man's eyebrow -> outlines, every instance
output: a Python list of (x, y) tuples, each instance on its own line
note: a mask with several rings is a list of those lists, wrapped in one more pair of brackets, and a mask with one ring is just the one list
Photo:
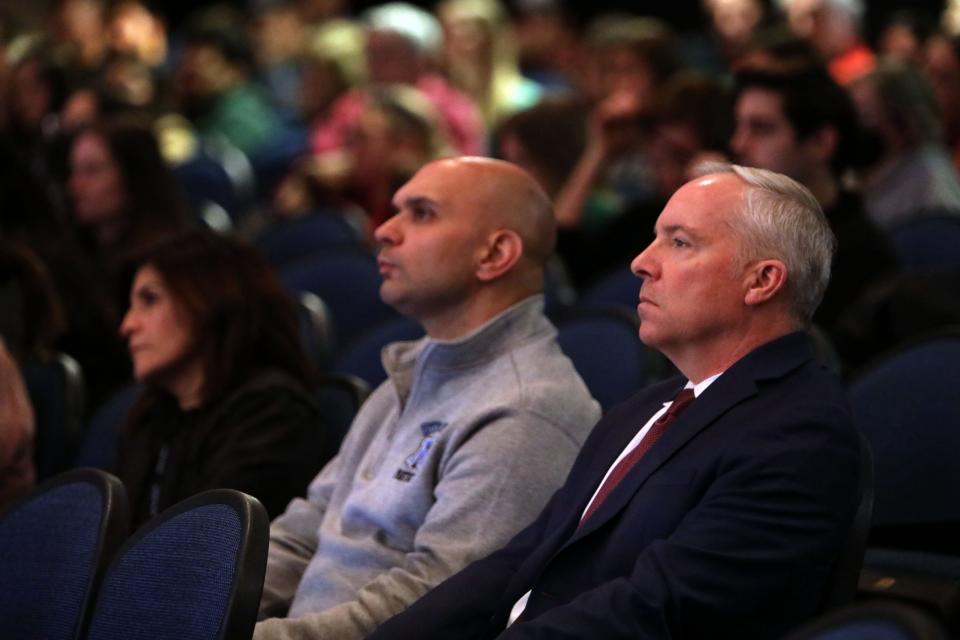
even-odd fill
[(438, 205), (437, 201), (425, 196), (411, 196), (397, 202), (396, 200), (393, 204), (394, 207), (398, 209), (404, 206), (407, 207), (428, 206), (434, 208)]
[[(674, 224), (672, 225), (666, 225), (661, 228), (660, 231), (668, 234), (673, 234), (678, 232), (682, 232), (696, 239), (700, 237), (698, 233), (687, 226), (679, 224)], [(657, 230), (655, 227), (654, 233), (656, 236)]]

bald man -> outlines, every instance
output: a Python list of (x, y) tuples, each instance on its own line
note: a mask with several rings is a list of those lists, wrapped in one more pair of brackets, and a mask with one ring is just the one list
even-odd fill
[(556, 331), (543, 314), (543, 269), (555, 241), (554, 218), (548, 198), (529, 175), (511, 163), (468, 156), (429, 163), (393, 196), (397, 214), (377, 228), (382, 300), (421, 323), (427, 335), (420, 341), (390, 344), (381, 355), (389, 377), (362, 406), (338, 454), (311, 483), (306, 499), (295, 499), (271, 527), (270, 553), (256, 639), (362, 638), (459, 569), (499, 547), (532, 520), (564, 478), (600, 411), (573, 367), (555, 343)]
[(815, 361), (805, 332), (828, 280), (834, 239), (814, 195), (794, 181), (772, 171), (714, 164), (674, 194), (657, 220), (654, 240), (632, 261), (631, 269), (640, 279), (637, 311), (642, 342), (669, 357), (682, 375), (647, 387), (608, 412), (592, 432), (566, 480), (534, 522), (501, 549), (462, 570), (374, 632), (369, 640), (473, 640), (779, 638), (823, 609), (859, 498), (859, 449), (842, 383)]

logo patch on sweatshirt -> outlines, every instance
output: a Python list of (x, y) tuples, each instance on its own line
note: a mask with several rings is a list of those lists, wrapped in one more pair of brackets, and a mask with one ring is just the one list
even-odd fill
[(405, 458), (403, 464), (395, 473), (395, 479), (404, 482), (408, 482), (416, 475), (420, 463), (426, 458), (434, 443), (436, 434), (448, 425), (446, 422), (438, 421), (429, 421), (421, 424), (420, 429), (423, 436), (418, 448), (411, 454)]

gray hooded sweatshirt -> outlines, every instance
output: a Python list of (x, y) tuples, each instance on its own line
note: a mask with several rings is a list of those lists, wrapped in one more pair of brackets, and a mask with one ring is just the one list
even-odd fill
[(288, 615), (259, 622), (254, 636), (257, 640), (361, 638), (467, 564), (494, 551), (531, 522), (564, 479), (580, 447), (601, 413), (569, 359), (559, 350), (554, 326), (543, 315), (541, 294), (514, 305), (466, 337), (447, 342), (428, 339), (390, 344), (382, 354), (389, 377), (364, 403), (338, 453), (310, 485), (306, 499), (294, 499), (283, 514), (272, 523), (268, 565), (260, 617)]

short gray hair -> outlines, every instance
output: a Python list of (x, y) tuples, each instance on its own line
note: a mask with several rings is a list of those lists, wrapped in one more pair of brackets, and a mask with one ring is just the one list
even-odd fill
[(733, 173), (748, 185), (742, 207), (729, 221), (741, 241), (743, 262), (776, 257), (787, 267), (787, 293), (791, 299), (791, 309), (800, 326), (808, 326), (828, 284), (836, 241), (819, 203), (807, 188), (787, 176), (767, 170), (717, 162), (706, 162), (696, 166), (694, 172), (697, 177), (720, 173)]

